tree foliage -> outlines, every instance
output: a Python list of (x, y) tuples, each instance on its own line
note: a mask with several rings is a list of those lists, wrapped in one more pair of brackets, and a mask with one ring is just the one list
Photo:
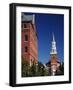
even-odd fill
[[(44, 67), (44, 65), (40, 62), (39, 62), (36, 64), (34, 63), (30, 66), (28, 62), (27, 61), (29, 60), (27, 60), (23, 58), (22, 57), (22, 61), (21, 65), (22, 63), (21, 68), (22, 74), (21, 72), (22, 77), (31, 77), (35, 76), (33, 77), (38, 76), (50, 76), (51, 74), (51, 69), (49, 67), (48, 69)], [(64, 63), (63, 61), (60, 65), (59, 69), (60, 67), (60, 69), (57, 73), (56, 71), (56, 75), (64, 75)]]
[(48, 75), (48, 72), (47, 71), (41, 62), (38, 62), (38, 64), (33, 63), (31, 67), (25, 58), (24, 60), (22, 57), (22, 63), (21, 67), (22, 65), (21, 71), (22, 69), (22, 77), (27, 77), (40, 76), (44, 76)]

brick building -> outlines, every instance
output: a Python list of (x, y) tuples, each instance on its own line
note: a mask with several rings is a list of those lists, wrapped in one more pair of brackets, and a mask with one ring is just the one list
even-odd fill
[(35, 20), (35, 16), (33, 15), (27, 15), (23, 13), (22, 12), (21, 23), (21, 29), (22, 27), (21, 36), (21, 43), (22, 51), (21, 49), (22, 53), (22, 57), (25, 58), (22, 60), (27, 60), (27, 62), (31, 65), (33, 63), (37, 63), (38, 61), (38, 42), (36, 30)]

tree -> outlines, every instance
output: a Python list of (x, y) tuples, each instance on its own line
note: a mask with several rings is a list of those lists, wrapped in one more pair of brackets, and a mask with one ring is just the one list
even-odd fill
[(60, 62), (60, 66), (58, 70), (56, 71), (56, 75), (64, 75), (64, 62)]
[(36, 68), (36, 64), (34, 64), (31, 66), (30, 73), (31, 71), (31, 76), (36, 76), (37, 75)]
[(38, 76), (48, 76), (48, 72), (49, 72), (44, 66), (41, 62), (38, 62)]
[(40, 76), (48, 76), (49, 74), (48, 75), (49, 71), (50, 70), (47, 70), (41, 62), (38, 62), (37, 64), (33, 62), (32, 66), (31, 67), (27, 61), (29, 60), (26, 60), (26, 59), (22, 57), (22, 69), (21, 67), (22, 71), (22, 77), (27, 77)]
[(64, 75), (64, 62), (62, 61), (60, 65), (61, 75)]
[(21, 68), (22, 72), (22, 77), (28, 77), (30, 73), (29, 70), (30, 72), (30, 67), (26, 59), (22, 58), (22, 64)]

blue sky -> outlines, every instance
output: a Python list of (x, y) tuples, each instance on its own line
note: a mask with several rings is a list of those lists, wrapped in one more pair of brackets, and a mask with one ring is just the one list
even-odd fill
[(58, 55), (57, 55), (59, 60), (61, 61), (64, 60), (64, 15), (60, 14), (46, 14), (40, 13), (42, 14), (36, 13), (35, 15), (35, 19), (36, 29), (38, 37), (38, 60), (43, 63), (47, 63), (50, 59), (50, 53), (52, 45), (51, 41), (52, 43), (52, 37), (53, 39), (52, 34), (54, 33), (56, 44)]

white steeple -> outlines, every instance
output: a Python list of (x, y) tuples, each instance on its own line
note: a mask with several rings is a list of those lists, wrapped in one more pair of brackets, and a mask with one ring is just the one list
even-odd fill
[(52, 44), (52, 48), (50, 54), (57, 54), (56, 46), (56, 42), (54, 37), (54, 33), (53, 32), (53, 37)]

